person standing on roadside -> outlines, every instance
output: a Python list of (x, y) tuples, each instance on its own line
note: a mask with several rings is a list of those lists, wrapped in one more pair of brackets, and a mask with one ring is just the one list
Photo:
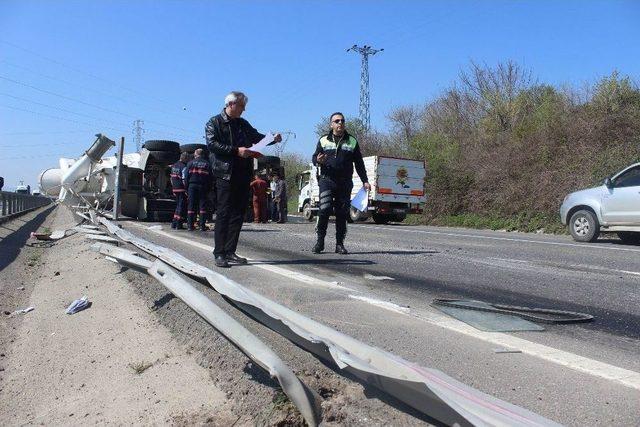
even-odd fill
[(182, 229), (184, 221), (186, 220), (187, 212), (187, 196), (186, 192), (187, 190), (182, 179), (184, 170), (189, 159), (189, 154), (185, 152), (181, 153), (179, 161), (175, 163), (171, 166), (170, 179), (173, 194), (176, 200), (176, 206), (171, 227), (173, 229)]
[(273, 174), (269, 177), (270, 197), (270, 202), (269, 215), (272, 222), (275, 222), (279, 220), (277, 212), (277, 206), (274, 200), (274, 195), (276, 191), (276, 178)]
[(252, 199), (254, 216), (253, 223), (266, 223), (268, 219), (267, 212), (267, 191), (268, 185), (266, 181), (261, 178), (258, 174), (255, 174), (255, 179), (251, 182), (250, 187), (253, 194), (253, 201)]
[[(207, 123), (205, 129), (206, 142), (211, 153), (212, 171), (215, 179), (217, 202), (214, 257), (216, 266), (226, 268), (230, 266), (228, 261), (244, 264), (248, 261), (246, 259), (235, 254), (249, 196), (252, 171), (252, 158), (261, 156), (249, 148), (265, 137), (255, 129), (241, 116), (245, 109), (249, 98), (241, 92), (234, 91), (225, 96), (224, 107), (221, 113), (211, 118)], [(282, 142), (281, 134), (276, 134), (274, 142)]]
[(278, 213), (278, 223), (285, 223), (287, 219), (287, 193), (286, 182), (277, 172), (274, 176), (274, 180), (276, 183), (274, 195), (274, 201), (276, 205), (276, 210)]
[(366, 191), (371, 190), (359, 145), (356, 139), (346, 131), (344, 115), (340, 111), (330, 115), (330, 123), (331, 131), (319, 139), (312, 160), (313, 164), (320, 167), (319, 186), (319, 212), (316, 226), (317, 240), (311, 252), (318, 254), (324, 250), (324, 241), (327, 229), (329, 217), (333, 211), (335, 212), (336, 236), (335, 252), (344, 255), (348, 253), (344, 246), (344, 241), (347, 231), (347, 216), (349, 212), (351, 191), (353, 186), (352, 174), (354, 165)]
[(196, 214), (196, 209), (199, 209), (199, 227), (201, 231), (206, 231), (206, 222), (207, 208), (206, 210), (207, 195), (211, 182), (211, 170), (210, 163), (203, 156), (204, 150), (200, 148), (194, 151), (194, 159), (188, 162), (184, 170), (184, 180), (188, 193), (188, 205), (187, 224), (190, 231), (194, 230), (194, 225)]

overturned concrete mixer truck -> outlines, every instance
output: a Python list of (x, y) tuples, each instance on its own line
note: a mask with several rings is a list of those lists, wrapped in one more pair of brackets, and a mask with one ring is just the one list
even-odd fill
[[(175, 202), (170, 181), (170, 166), (179, 159), (181, 151), (192, 153), (198, 148), (206, 148), (205, 144), (187, 144), (181, 145), (177, 142), (164, 140), (148, 140), (143, 145), (140, 151), (123, 155), (123, 166), (120, 176), (120, 211), (124, 216), (142, 220), (165, 221), (170, 220), (175, 209)], [(51, 196), (68, 205), (108, 210), (112, 209), (115, 190), (117, 160), (115, 156), (102, 158), (110, 148), (116, 143), (102, 134), (97, 134), (96, 139), (89, 149), (78, 159), (59, 158), (59, 167), (45, 170), (39, 175), (39, 184), (42, 193)]]

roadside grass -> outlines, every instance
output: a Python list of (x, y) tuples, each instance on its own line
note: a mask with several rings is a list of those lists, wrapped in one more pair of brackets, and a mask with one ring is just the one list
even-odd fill
[(129, 366), (134, 372), (135, 373), (139, 375), (141, 374), (148, 369), (153, 366), (153, 362), (147, 362), (144, 361), (140, 362), (130, 363)]
[(304, 421), (301, 415), (285, 393), (281, 389), (277, 390), (273, 396), (271, 404), (264, 408), (262, 412), (256, 416), (256, 425), (266, 425), (299, 426), (307, 425)]
[(29, 267), (33, 267), (37, 265), (39, 262), (43, 253), (43, 249), (39, 247), (31, 247), (27, 259), (27, 264)]
[(541, 213), (530, 213), (526, 212), (510, 217), (503, 217), (496, 215), (490, 215), (468, 214), (439, 216), (428, 218), (422, 215), (408, 215), (404, 222), (409, 225), (428, 225), (498, 230), (528, 232), (540, 232), (552, 234), (567, 234), (566, 228), (555, 218)]

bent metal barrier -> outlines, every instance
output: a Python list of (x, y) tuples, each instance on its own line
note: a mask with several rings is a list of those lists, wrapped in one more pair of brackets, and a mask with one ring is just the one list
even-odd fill
[(17, 216), (38, 208), (53, 203), (50, 198), (42, 196), (36, 196), (10, 192), (0, 192), (0, 223)]
[(136, 236), (103, 217), (98, 217), (90, 211), (93, 220), (106, 226), (109, 232), (188, 275), (206, 280), (214, 289), (243, 311), (304, 349), (373, 386), (395, 397), (406, 404), (446, 425), (474, 426), (559, 426), (555, 422), (522, 408), (484, 393), (454, 379), (439, 370), (426, 368), (405, 360), (398, 356), (362, 342), (291, 310), (259, 294), (253, 292), (223, 275), (195, 263), (172, 250), (155, 244)]

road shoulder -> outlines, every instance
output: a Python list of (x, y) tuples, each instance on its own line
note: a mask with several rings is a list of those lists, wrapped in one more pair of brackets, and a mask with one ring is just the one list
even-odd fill
[[(89, 249), (90, 243), (79, 233), (58, 242), (53, 247), (40, 249), (40, 255), (19, 255), (3, 273), (3, 293), (32, 291), (26, 305), (36, 307), (32, 312), (16, 316), (2, 315), (3, 326), (13, 331), (12, 337), (1, 338), (0, 381), (0, 419), (3, 424), (89, 424), (104, 423), (127, 424), (193, 424), (230, 425), (238, 419), (230, 411), (227, 397), (212, 381), (206, 369), (197, 363), (194, 356), (174, 339), (166, 328), (162, 326), (122, 275), (118, 265), (107, 262)], [(67, 228), (75, 223), (69, 211), (61, 207), (53, 212), (45, 223), (52, 229)], [(91, 307), (74, 315), (65, 314), (66, 307), (75, 299), (85, 295), (93, 302)], [(18, 283), (25, 283), (25, 291), (19, 289)]]

